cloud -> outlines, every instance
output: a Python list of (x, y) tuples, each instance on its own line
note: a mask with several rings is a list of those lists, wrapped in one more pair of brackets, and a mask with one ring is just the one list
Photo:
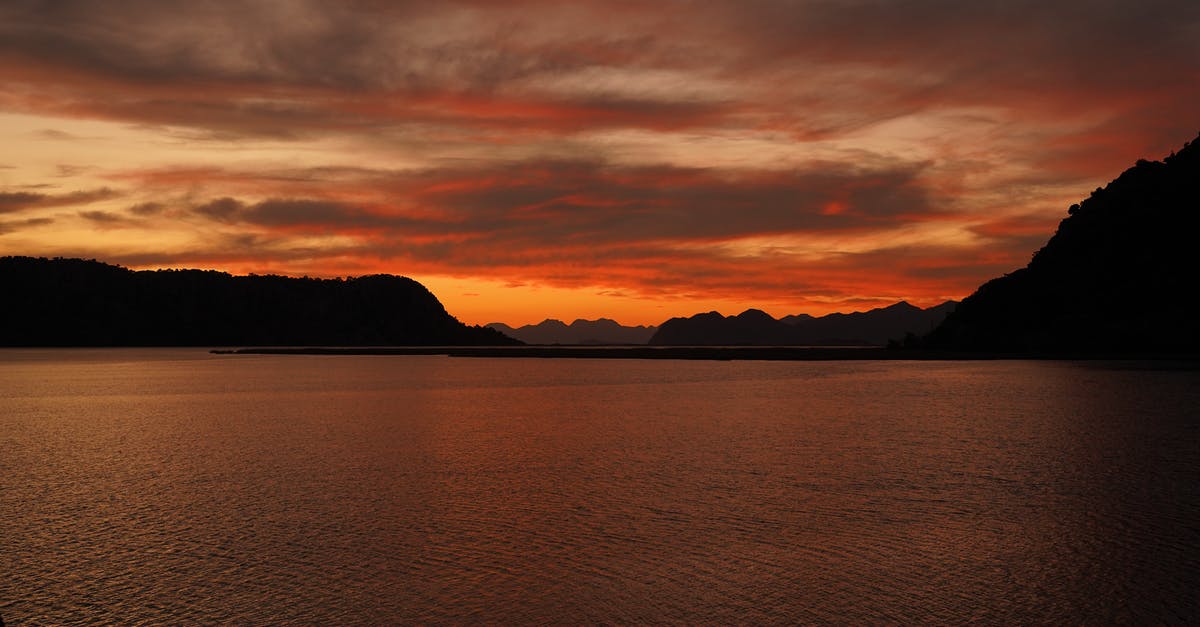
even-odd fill
[(91, 169), (91, 166), (85, 166), (65, 164), (56, 165), (57, 173), (58, 178), (71, 178), (76, 176)]
[(197, 215), (222, 223), (249, 225), (284, 232), (288, 231), (333, 232), (376, 232), (389, 229), (401, 229), (407, 225), (419, 229), (419, 224), (402, 216), (391, 216), (372, 213), (356, 206), (333, 201), (310, 199), (269, 199), (253, 203), (248, 203), (229, 197), (225, 197), (197, 205), (192, 209)]
[(136, 216), (148, 216), (162, 213), (167, 207), (165, 204), (157, 202), (143, 202), (131, 206), (127, 208), (128, 212)]
[(80, 139), (78, 136), (67, 132), (56, 129), (41, 129), (35, 132), (36, 136), (43, 139), (72, 141)]
[(491, 233), (522, 233), (540, 245), (563, 241), (605, 242), (659, 240), (723, 240), (750, 235), (849, 230), (879, 226), (902, 216), (916, 218), (937, 212), (918, 180), (920, 165), (907, 165), (879, 171), (859, 171), (845, 164), (824, 164), (804, 172), (744, 172), (672, 167), (613, 167), (591, 162), (536, 162), (505, 167), (485, 172), (472, 171), (434, 176), (413, 192), (418, 205), (436, 207), (455, 222)]
[(9, 2), (0, 11), (0, 55), (29, 104), (126, 120), (185, 125), (257, 136), (300, 137), (309, 132), (372, 132), (382, 127), (415, 124), (567, 132), (615, 126), (654, 129), (772, 125), (807, 137), (841, 133), (930, 108), (999, 106), (1021, 114), (1062, 119), (1086, 110), (1145, 119), (1154, 109), (1188, 118), (1200, 62), (1196, 44), (1200, 9), (1191, 1), (966, 3), (941, 0), (833, 3), (761, 1), (699, 5), (575, 3), (570, 6), (475, 3), (428, 5), (401, 3), (171, 3)]
[(104, 225), (110, 225), (122, 222), (127, 218), (114, 213), (103, 211), (94, 210), (92, 211), (85, 211), (79, 212), (79, 216), (89, 221)]
[(93, 203), (114, 198), (120, 196), (120, 192), (107, 188), (75, 191), (63, 194), (51, 194), (27, 192), (10, 192), (0, 191), (0, 213), (13, 213), (36, 208), (80, 205)]
[[(849, 232), (892, 228), (897, 220), (954, 219), (924, 187), (920, 162), (870, 170), (852, 164), (820, 163), (799, 171), (734, 171), (664, 166), (618, 166), (595, 161), (538, 160), (493, 166), (437, 169), (414, 172), (358, 171), (340, 185), (329, 182), (323, 191), (332, 197), (357, 195), (359, 201), (305, 198), (270, 198), (255, 202), (224, 197), (194, 205), (193, 213), (216, 221), (285, 229), (339, 229), (430, 238), (458, 242), (468, 239), (507, 241), (514, 246), (554, 248), (564, 244), (608, 244), (663, 241), (692, 242), (725, 241), (742, 237), (799, 233)], [(292, 177), (269, 175), (261, 188), (285, 191), (279, 180), (292, 181), (296, 189), (309, 190), (303, 170)], [(238, 180), (240, 186), (254, 187), (234, 173), (207, 172), (201, 176)], [(155, 171), (153, 178), (183, 176)]]
[(201, 215), (218, 221), (231, 222), (244, 208), (244, 204), (237, 200), (229, 197), (219, 198), (195, 207), (194, 211)]
[(10, 221), (0, 221), (0, 235), (3, 235), (32, 227), (36, 227), (48, 225), (54, 223), (53, 218), (29, 218), (29, 219)]
[(338, 203), (315, 200), (273, 199), (254, 204), (242, 213), (241, 219), (258, 225), (283, 227), (304, 225), (316, 227), (341, 226), (346, 227), (370, 227), (379, 225), (378, 217)]
[(589, 33), (570, 36), (495, 25), (524, 20), (502, 7), (423, 6), (419, 15), (398, 4), (356, 3), (332, 4), (224, 2), (211, 4), (133, 3), (117, 5), (65, 2), (50, 7), (17, 1), (0, 12), (0, 61), (18, 86), (9, 97), (9, 106), (56, 110), (62, 114), (195, 127), (255, 137), (299, 138), (315, 132), (372, 132), (386, 126), (445, 125), (523, 130), (551, 125), (561, 130), (627, 125), (666, 128), (698, 123), (719, 112), (701, 103), (642, 92), (601, 94), (590, 88), (558, 91), (543, 88), (602, 65), (637, 62), (637, 51), (651, 47), (652, 37), (616, 38)]
[(25, 192), (0, 192), (0, 213), (8, 213), (15, 212), (38, 206), (43, 201), (50, 196), (44, 194)]

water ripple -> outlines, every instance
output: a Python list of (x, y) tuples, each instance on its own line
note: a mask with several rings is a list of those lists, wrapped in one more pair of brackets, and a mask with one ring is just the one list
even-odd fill
[(0, 614), (8, 624), (320, 623), (963, 623), (1194, 622), (1199, 612), (1194, 593), (1200, 580), (1200, 449), (1194, 411), (1200, 398), (1196, 371), (1111, 368), (1062, 363), (752, 363), (572, 361), (458, 360), (434, 357), (219, 358), (188, 351), (131, 352), (0, 355)]

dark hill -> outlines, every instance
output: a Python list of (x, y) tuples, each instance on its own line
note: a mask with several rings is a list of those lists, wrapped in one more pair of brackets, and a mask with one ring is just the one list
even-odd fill
[(487, 326), (528, 344), (563, 345), (609, 345), (646, 344), (657, 328), (652, 326), (623, 326), (611, 319), (602, 318), (593, 321), (578, 319), (567, 325), (558, 320), (548, 319), (536, 325), (525, 325), (518, 328), (513, 328), (502, 323), (489, 323)]
[(736, 316), (725, 317), (716, 311), (694, 315), (688, 318), (673, 318), (663, 323), (649, 341), (650, 345), (682, 345), (693, 346), (716, 345), (780, 345), (779, 339), (787, 336), (791, 328), (759, 310), (749, 309)]
[(1200, 348), (1195, 302), (1200, 258), (1196, 253), (1196, 238), (1200, 228), (1200, 138), (1161, 162), (1142, 161), (1071, 209), (1052, 237), (1025, 268), (986, 283), (967, 299), (923, 342), (930, 347), (1028, 353), (1197, 352)]
[(214, 271), (186, 270), (135, 271), (94, 261), (3, 256), (0, 260), (0, 291), (6, 298), (0, 313), (0, 346), (137, 346), (320, 345), (343, 346), (390, 345), (497, 345), (518, 343), (491, 329), (467, 326), (452, 317), (428, 290), (412, 279), (388, 275), (375, 275), (343, 280), (257, 276), (236, 276)]
[(808, 345), (886, 345), (891, 340), (903, 339), (908, 334), (922, 335), (928, 333), (944, 320), (949, 312), (955, 309), (958, 303), (952, 300), (924, 310), (902, 300), (888, 307), (873, 309), (866, 312), (836, 313), (816, 318), (800, 319), (793, 325), (796, 330), (796, 343)]
[(909, 333), (919, 334), (926, 333), (943, 320), (956, 303), (950, 302), (923, 310), (902, 301), (889, 307), (848, 314), (831, 314), (817, 318), (800, 313), (777, 320), (760, 310), (750, 309), (737, 316), (726, 317), (716, 312), (695, 315), (689, 318), (674, 318), (662, 324), (649, 342), (654, 345), (729, 346), (756, 346), (771, 345), (782, 346), (885, 345), (890, 340), (903, 338)]

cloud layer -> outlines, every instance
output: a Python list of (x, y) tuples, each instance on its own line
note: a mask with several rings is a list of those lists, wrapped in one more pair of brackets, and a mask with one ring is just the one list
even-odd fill
[[(495, 2), (91, 2), (13, 0), (0, 7), (0, 140), (12, 147), (0, 172), (0, 253), (82, 255), (145, 266), (193, 266), (332, 275), (372, 271), (618, 295), (629, 322), (659, 322), (664, 313), (692, 313), (714, 303), (766, 306), (780, 314), (962, 296), (984, 279), (1022, 265), (1074, 202), (1139, 158), (1157, 158), (1194, 136), (1200, 122), (1200, 5), (1186, 1), (1007, 3), (767, 1), (696, 3), (499, 1)], [(505, 315), (504, 296), (440, 295), (452, 311), (468, 311), (477, 323)], [(544, 315), (566, 319), (612, 312), (574, 310), (568, 297)]]

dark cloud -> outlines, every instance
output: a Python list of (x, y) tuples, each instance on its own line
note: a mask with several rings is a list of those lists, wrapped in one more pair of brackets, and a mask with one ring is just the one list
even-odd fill
[[(780, 125), (807, 136), (834, 136), (900, 116), (952, 107), (990, 107), (1031, 123), (1059, 120), (1081, 141), (1103, 138), (1109, 153), (1170, 148), (1193, 130), (1200, 83), (1192, 79), (1200, 70), (1200, 4), (1186, 0), (1130, 1), (1126, 0), (1043, 2), (1028, 0), (1001, 3), (924, 0), (885, 2), (781, 2), (758, 0), (746, 3), (707, 5), (708, 21), (724, 20), (718, 35), (731, 37), (737, 52), (723, 68), (753, 85), (753, 76), (794, 76), (797, 85), (814, 87), (789, 93), (796, 110), (817, 114), (804, 117), (776, 116)], [(788, 95), (771, 106), (781, 107)]]
[(394, 232), (399, 233), (452, 235), (440, 226), (399, 215), (390, 215), (372, 212), (353, 204), (313, 199), (271, 199), (254, 203), (246, 203), (233, 198), (225, 197), (195, 206), (193, 210), (196, 214), (221, 223), (247, 225), (283, 231), (319, 233), (356, 233), (360, 235)]
[(57, 175), (60, 178), (67, 178), (74, 177), (82, 173), (91, 169), (91, 166), (86, 166), (63, 164), (56, 165)]
[(292, 227), (310, 230), (372, 231), (393, 229), (400, 230), (433, 230), (418, 221), (401, 216), (386, 215), (369, 212), (350, 204), (319, 200), (291, 199), (270, 199), (247, 207), (239, 216), (244, 221), (258, 226), (287, 228)]
[(379, 195), (394, 196), (394, 201), (378, 207), (318, 199), (271, 199), (251, 204), (227, 196), (195, 206), (195, 213), (220, 222), (250, 224), (271, 228), (336, 229), (395, 233), (457, 243), (467, 239), (509, 242), (513, 247), (553, 249), (564, 244), (606, 245), (652, 241), (707, 242), (779, 234), (867, 231), (892, 228), (897, 220), (951, 219), (955, 216), (939, 208), (921, 181), (922, 164), (909, 164), (888, 169), (864, 170), (843, 164), (820, 164), (806, 171), (759, 171), (741, 172), (660, 166), (624, 167), (582, 161), (538, 161), (481, 169), (433, 170), (410, 174), (380, 172), (377, 178), (361, 178), (347, 183), (358, 191), (378, 185)]
[(25, 228), (43, 226), (54, 223), (54, 219), (42, 217), (44, 218), (31, 218), (22, 220), (8, 221), (0, 221), (0, 235), (2, 235), (20, 230)]
[(243, 203), (235, 199), (229, 197), (219, 198), (195, 207), (194, 211), (201, 215), (218, 221), (229, 222), (233, 221), (238, 213), (242, 211), (244, 207)]
[(145, 202), (129, 206), (127, 211), (136, 216), (148, 216), (162, 213), (167, 207), (165, 204), (156, 202)]
[(168, 82), (315, 86), (357, 92), (380, 89), (418, 93), (434, 90), (484, 91), (519, 78), (593, 64), (599, 54), (610, 59), (614, 49), (626, 50), (627, 45), (613, 45), (588, 34), (585, 46), (556, 44), (530, 46), (527, 34), (512, 26), (526, 18), (501, 4), (467, 7), (460, 3), (349, 2), (265, 4), (248, 0), (227, 0), (209, 3), (135, 1), (100, 4), (86, 1), (8, 2), (0, 11), (1, 53), (54, 64), (77, 72), (133, 83), (150, 84)]
[(44, 201), (43, 204), (51, 204), (55, 206), (62, 206), (84, 204), (88, 204), (121, 197), (124, 193), (106, 187), (90, 190), (82, 190), (54, 196), (48, 199), (48, 203)]
[(50, 196), (46, 194), (23, 192), (0, 192), (0, 213), (10, 213), (32, 208), (37, 206)]
[(1039, 83), (1061, 90), (1063, 81), (1113, 86), (1158, 85), (1164, 71), (1200, 67), (1200, 44), (1195, 36), (1200, 20), (1200, 5), (1186, 0), (1108, 1), (1072, 0), (1051, 3), (1027, 0), (998, 3), (945, 0), (913, 0), (886, 2), (777, 2), (769, 0), (753, 0), (736, 5), (710, 5), (734, 26), (726, 32), (753, 39), (744, 44), (756, 53), (770, 51), (781, 64), (809, 59), (830, 63), (860, 63), (888, 67), (904, 77), (904, 68), (920, 68), (946, 80), (936, 85), (945, 89), (964, 82), (974, 86), (1000, 82)]
[(303, 225), (326, 226), (354, 224), (356, 220), (367, 216), (354, 209), (337, 203), (312, 200), (287, 200), (277, 199), (257, 203), (241, 214), (242, 219), (257, 224), (268, 226), (284, 226)]
[[(505, 131), (570, 133), (597, 128), (778, 128), (806, 138), (835, 136), (912, 113), (955, 107), (994, 106), (1023, 115), (1075, 121), (1089, 111), (1098, 135), (1132, 123), (1155, 134), (1150, 148), (1170, 147), (1194, 123), (1193, 103), (1200, 98), (1200, 4), (1187, 0), (958, 2), (947, 0), (872, 2), (796, 2), (773, 0), (679, 5), (668, 3), (532, 3), (268, 3), (230, 0), (208, 3), (152, 2), (9, 2), (0, 7), (0, 63), (9, 66), (18, 93), (42, 94), (36, 101), (64, 113), (203, 129), (218, 138), (261, 137), (300, 139), (315, 133), (343, 132), (374, 133), (384, 127), (436, 125), (466, 133), (481, 126)], [(636, 82), (637, 75), (671, 71), (686, 77), (674, 91)], [(707, 99), (693, 97), (689, 86), (710, 79), (724, 81), (724, 91)], [(617, 72), (607, 87), (588, 73)]]
[(56, 129), (42, 129), (35, 132), (38, 137), (44, 139), (73, 141), (79, 139), (79, 137), (70, 133)]
[(27, 192), (6, 192), (0, 191), (0, 213), (12, 213), (36, 208), (79, 205), (88, 204), (119, 197), (121, 193), (108, 188), (75, 191), (63, 194), (51, 194)]
[(78, 214), (81, 217), (92, 222), (105, 225), (111, 225), (122, 222), (126, 220), (123, 216), (110, 212), (94, 210), (92, 211), (83, 211)]
[(911, 164), (878, 171), (860, 171), (844, 164), (820, 164), (811, 170), (787, 172), (761, 171), (742, 172), (659, 166), (634, 168), (584, 162), (536, 162), (482, 172), (441, 173), (414, 193), (419, 204), (440, 209), (455, 223), (487, 233), (516, 236), (547, 247), (561, 241), (602, 243), (665, 240), (725, 240), (748, 236), (840, 231), (887, 227), (902, 217), (921, 218), (941, 213), (919, 179), (921, 164)]

